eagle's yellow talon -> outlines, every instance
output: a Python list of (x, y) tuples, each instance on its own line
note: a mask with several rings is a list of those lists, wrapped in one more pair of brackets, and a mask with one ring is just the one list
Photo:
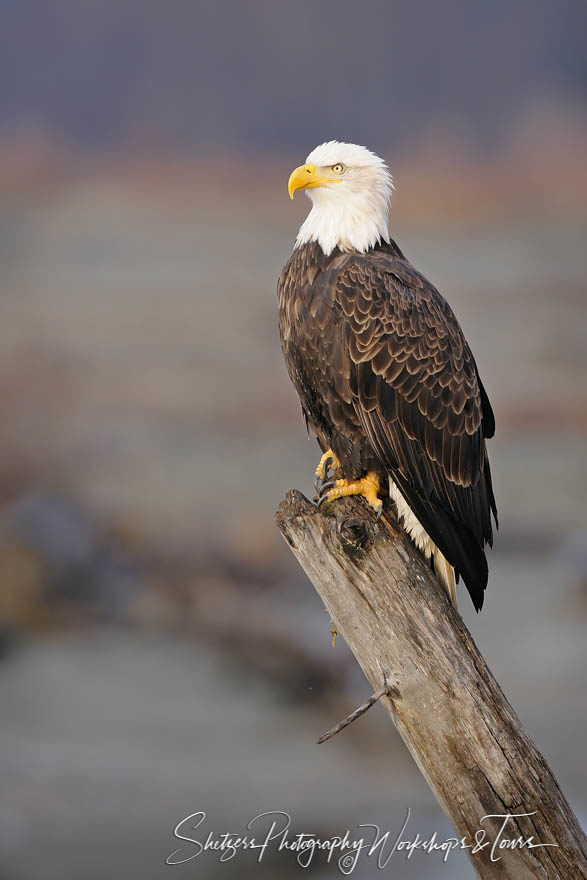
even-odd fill
[(375, 472), (369, 472), (366, 476), (357, 481), (350, 482), (344, 479), (339, 479), (328, 485), (329, 487), (320, 498), (319, 507), (324, 503), (329, 503), (339, 498), (349, 496), (362, 495), (379, 517), (382, 511), (383, 503), (378, 497), (380, 490), (379, 480)]
[(338, 632), (333, 622), (331, 622), (330, 628), (330, 632), (332, 640), (332, 647), (334, 648), (336, 643), (336, 639), (338, 634)]
[(315, 475), (318, 479), (324, 481), (329, 470), (338, 470), (340, 467), (340, 462), (338, 458), (332, 450), (333, 449), (328, 449), (322, 456), (315, 471)]

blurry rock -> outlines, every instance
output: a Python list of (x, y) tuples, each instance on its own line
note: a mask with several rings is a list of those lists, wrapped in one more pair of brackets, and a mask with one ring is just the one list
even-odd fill
[(50, 623), (53, 615), (61, 611), (79, 611), (113, 620), (125, 619), (129, 608), (141, 590), (142, 580), (138, 568), (111, 539), (104, 536), (88, 514), (77, 505), (65, 498), (38, 494), (28, 494), (4, 507), (0, 521), (0, 616), (5, 622), (18, 628)]
[(43, 594), (43, 562), (30, 549), (16, 542), (2, 529), (0, 533), (0, 624), (6, 631), (36, 628), (44, 625), (46, 621), (46, 609)]

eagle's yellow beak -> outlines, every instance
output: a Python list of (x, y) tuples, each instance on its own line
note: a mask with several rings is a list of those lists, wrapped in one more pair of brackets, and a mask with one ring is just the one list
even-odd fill
[(291, 199), (293, 199), (295, 191), (299, 189), (305, 189), (317, 187), (329, 182), (338, 182), (337, 178), (328, 178), (316, 173), (315, 165), (311, 164), (307, 164), (297, 167), (291, 174), (288, 181), (288, 193)]

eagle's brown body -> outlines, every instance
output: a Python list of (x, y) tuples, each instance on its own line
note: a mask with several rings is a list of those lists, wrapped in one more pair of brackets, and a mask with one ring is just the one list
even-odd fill
[(380, 243), (365, 253), (333, 251), (328, 257), (315, 241), (296, 247), (281, 274), (278, 286), (281, 340), (288, 371), (300, 398), (303, 412), (323, 451), (330, 448), (338, 455), (345, 478), (358, 479), (368, 471), (375, 471), (384, 485), (391, 479), (431, 539), (464, 581), (478, 610), (482, 605), (488, 570), (483, 547), (492, 541), (491, 513), (496, 514), (485, 440), (494, 434), (494, 417), (473, 357), (454, 314), (439, 292), (407, 261), (395, 243)]

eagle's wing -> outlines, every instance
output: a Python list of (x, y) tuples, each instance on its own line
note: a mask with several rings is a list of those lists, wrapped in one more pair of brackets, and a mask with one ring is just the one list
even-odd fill
[(492, 541), (491, 511), (497, 523), (485, 438), (494, 435), (494, 417), (473, 357), (454, 314), (440, 293), (405, 260), (384, 251), (363, 256), (357, 255), (343, 267), (337, 277), (335, 299), (343, 311), (342, 345), (331, 362), (339, 386), (344, 375), (357, 416), (376, 454), (430, 537), (464, 580), (476, 607), (480, 609), (487, 580), (487, 567), (483, 547)]

